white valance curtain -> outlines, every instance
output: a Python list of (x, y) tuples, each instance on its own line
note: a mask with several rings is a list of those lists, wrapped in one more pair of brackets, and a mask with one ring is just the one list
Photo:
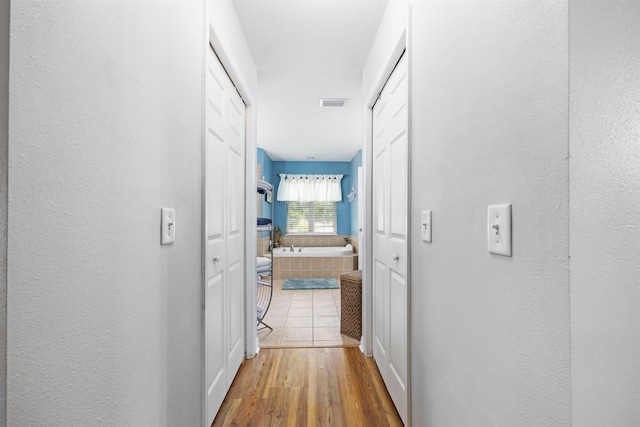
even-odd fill
[(289, 174), (280, 174), (281, 180), (278, 188), (277, 201), (312, 202), (341, 202), (342, 198), (341, 181), (344, 175), (321, 175), (317, 174), (311, 175)]

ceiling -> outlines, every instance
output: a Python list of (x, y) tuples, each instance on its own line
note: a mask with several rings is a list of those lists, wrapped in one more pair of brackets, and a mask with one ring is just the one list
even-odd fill
[[(387, 0), (232, 0), (258, 72), (258, 147), (263, 148), (274, 161), (350, 161), (362, 145), (362, 70), (387, 4)], [(347, 98), (344, 107), (320, 107), (320, 98)]]

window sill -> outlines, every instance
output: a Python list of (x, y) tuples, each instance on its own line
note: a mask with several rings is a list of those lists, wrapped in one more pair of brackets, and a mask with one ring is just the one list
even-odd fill
[(338, 234), (336, 233), (299, 233), (289, 232), (291, 233), (286, 233), (285, 236), (338, 236)]

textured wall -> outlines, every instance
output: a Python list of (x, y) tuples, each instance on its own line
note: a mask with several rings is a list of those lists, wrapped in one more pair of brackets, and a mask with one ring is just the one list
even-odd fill
[[(11, 13), (10, 190), (9, 211), (8, 421), (13, 426), (88, 425), (193, 426), (201, 423), (202, 310), (201, 265), (201, 95), (204, 9), (201, 1), (143, 2), (14, 2)], [(160, 207), (176, 208), (176, 244), (159, 246)]]
[[(567, 109), (568, 15), (566, 2), (448, 2), (415, 2), (413, 7), (412, 56), (411, 213), (412, 325), (411, 374), (413, 425), (451, 426), (472, 425), (570, 425), (570, 330), (569, 326)], [(513, 203), (513, 258), (488, 254), (487, 249), (486, 213), (488, 204)], [(420, 210), (433, 209), (433, 243), (427, 245), (420, 240)], [(388, 23), (398, 22), (407, 10), (401, 1), (388, 4)], [(378, 39), (370, 56), (370, 67), (393, 46)], [(374, 80), (374, 67), (364, 72), (365, 82)], [(386, 34), (398, 33), (389, 25), (381, 27)]]
[(7, 210), (8, 142), (8, 130), (7, 126), (8, 116), (8, 93), (9, 71), (9, 16), (10, 10), (8, 1), (2, 1), (0, 5), (0, 427), (5, 425), (6, 404), (6, 300), (7, 276), (6, 272), (7, 266)]
[[(255, 99), (257, 96), (257, 86), (258, 78), (257, 71), (235, 10), (234, 2), (231, 0), (206, 0), (210, 20), (210, 24), (214, 26), (216, 34), (223, 39), (221, 41), (230, 56), (229, 60), (235, 62), (234, 66), (238, 69), (227, 69), (235, 85), (238, 86), (237, 80), (241, 77), (245, 90), (251, 93)], [(255, 131), (258, 118), (252, 117), (247, 119), (247, 135), (248, 143), (253, 149), (257, 148)], [(251, 114), (251, 107), (247, 113)], [(224, 65), (226, 60), (222, 59)]]
[[(570, 423), (570, 355), (568, 247), (567, 76), (567, 5), (564, 1), (528, 2), (416, 2), (413, 15), (412, 182), (412, 339), (413, 421), (419, 425), (509, 425), (515, 426), (566, 425)], [(487, 205), (499, 203), (513, 203), (513, 258), (487, 253)], [(420, 241), (420, 213), (424, 208), (433, 210), (433, 244)]]
[(570, 118), (571, 183), (570, 187), (572, 364), (573, 423), (577, 426), (640, 426), (640, 124), (640, 3), (635, 1), (572, 1), (570, 9)]

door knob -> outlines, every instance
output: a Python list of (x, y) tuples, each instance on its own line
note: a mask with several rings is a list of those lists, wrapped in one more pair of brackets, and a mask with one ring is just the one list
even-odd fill
[(396, 261), (400, 260), (399, 259), (399, 255), (395, 254), (393, 256), (393, 260)]
[(363, 230), (363, 228), (359, 228), (359, 231), (362, 232)]
[(219, 255), (213, 258), (213, 262), (216, 263), (220, 261), (220, 257)]

